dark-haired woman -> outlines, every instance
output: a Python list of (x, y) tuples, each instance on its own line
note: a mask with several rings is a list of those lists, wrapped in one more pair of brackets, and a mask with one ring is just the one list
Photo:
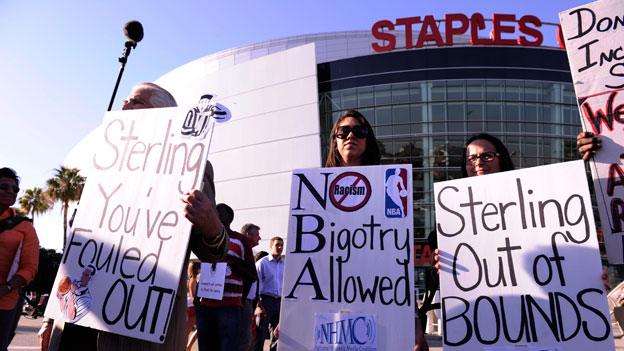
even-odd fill
[[(469, 138), (464, 145), (463, 151), (464, 163), (462, 167), (462, 177), (480, 176), (500, 172), (514, 170), (514, 166), (509, 151), (499, 139), (487, 133), (480, 133)], [(436, 232), (434, 231), (429, 234), (429, 245), (434, 251), (434, 260), (435, 272), (431, 272), (427, 279), (427, 284), (425, 297), (421, 313), (421, 319), (426, 321), (426, 312), (433, 309), (433, 298), (435, 293), (439, 288), (439, 280), (437, 276), (440, 268), (440, 252), (437, 248), (437, 241)]]
[[(380, 151), (372, 128), (364, 116), (359, 112), (355, 110), (349, 110), (338, 119), (333, 126), (330, 135), (330, 143), (328, 155), (325, 167), (337, 167), (379, 165), (380, 161)], [(419, 319), (416, 319), (415, 329), (416, 343), (414, 347), (414, 351), (425, 351), (429, 350)]]
[[(465, 162), (462, 168), (462, 173), (464, 177), (480, 176), (500, 172), (514, 170), (514, 166), (509, 152), (505, 146), (498, 138), (486, 133), (481, 133), (470, 138), (466, 141), (463, 152)], [(577, 143), (579, 146), (579, 152), (583, 155), (583, 159), (587, 159), (600, 148), (600, 144), (599, 139), (595, 138), (593, 134), (583, 132), (577, 136)], [(436, 271), (440, 269), (440, 253), (438, 249), (435, 249), (434, 259)], [(602, 279), (605, 289), (608, 289), (608, 281), (606, 276), (603, 272)]]
[(380, 161), (380, 153), (377, 142), (372, 129), (365, 117), (359, 112), (355, 110), (349, 110), (336, 121), (330, 133), (330, 142), (329, 151), (325, 167), (359, 166), (368, 165), (379, 165)]
[[(514, 166), (509, 152), (505, 146), (498, 138), (486, 133), (480, 133), (469, 138), (464, 145), (463, 151), (464, 163), (462, 170), (463, 177), (480, 176), (500, 172), (514, 170)], [(434, 258), (436, 271), (440, 269), (439, 256), (439, 250), (436, 248)], [(435, 232), (430, 233), (430, 239), (434, 239), (433, 246), (437, 247)]]
[(481, 133), (468, 139), (464, 147), (465, 164), (462, 168), (462, 173), (464, 177), (478, 176), (507, 171), (515, 169), (509, 152), (502, 142), (498, 138), (486, 133)]

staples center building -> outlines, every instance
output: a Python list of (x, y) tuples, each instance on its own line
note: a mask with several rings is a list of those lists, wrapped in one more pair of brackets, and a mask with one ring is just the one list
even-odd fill
[(287, 236), (291, 170), (298, 168), (321, 167), (327, 155), (329, 131), (334, 121), (348, 109), (359, 109), (371, 123), (379, 140), (383, 164), (408, 163), (413, 165), (414, 228), (417, 265), (429, 260), (428, 252), (419, 252), (434, 226), (433, 182), (461, 177), (463, 143), (473, 134), (485, 131), (501, 138), (512, 154), (517, 169), (576, 159), (575, 135), (581, 130), (565, 49), (542, 45), (549, 38), (556, 43), (556, 26), (549, 27), (535, 16), (495, 15), (489, 20), (477, 13), (470, 16), (455, 14), (438, 21), (430, 16), (377, 21), (370, 30), (303, 35), (264, 42), (218, 52), (177, 68), (160, 78), (157, 83), (170, 90), (181, 105), (196, 103), (200, 91), (215, 93), (232, 111), (232, 123), (217, 126), (210, 150), (210, 159), (214, 166), (218, 201), (227, 203), (235, 209), (234, 229), (250, 221), (261, 227), (263, 249), (268, 248), (268, 239), (275, 235)]

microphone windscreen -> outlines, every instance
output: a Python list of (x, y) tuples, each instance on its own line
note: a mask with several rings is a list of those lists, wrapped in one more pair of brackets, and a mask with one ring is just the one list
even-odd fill
[(134, 20), (126, 23), (124, 27), (124, 35), (129, 39), (137, 43), (141, 41), (143, 39), (144, 33), (143, 28), (140, 22)]

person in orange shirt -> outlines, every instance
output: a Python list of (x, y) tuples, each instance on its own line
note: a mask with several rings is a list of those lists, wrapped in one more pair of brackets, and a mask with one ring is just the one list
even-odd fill
[(15, 321), (18, 313), (19, 290), (27, 285), (34, 277), (38, 269), (39, 251), (39, 242), (34, 228), (31, 222), (22, 217), (17, 216), (15, 210), (10, 207), (15, 203), (19, 189), (19, 178), (13, 169), (0, 167), (0, 351), (6, 351), (16, 327)]

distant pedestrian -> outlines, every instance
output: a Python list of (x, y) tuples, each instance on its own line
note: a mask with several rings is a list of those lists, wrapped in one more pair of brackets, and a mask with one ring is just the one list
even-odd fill
[[(261, 317), (260, 322), (258, 326), (254, 350), (259, 351), (263, 351), (264, 339), (271, 329), (270, 337), (273, 342), (274, 336), (271, 330), (278, 326), (279, 321), (284, 269), (284, 258), (282, 255), (284, 244), (282, 237), (277, 236), (270, 239), (270, 255), (259, 260), (256, 264), (259, 282), (259, 300), (256, 308), (255, 315)], [(272, 341), (271, 351), (277, 350), (276, 346)]]
[[(254, 319), (253, 314), (258, 295), (258, 283), (257, 280), (248, 285), (250, 286), (243, 289), (248, 292), (244, 295), (240, 331), (240, 340), (239, 351), (249, 351), (251, 344), (252, 337), (251, 329), (252, 323)], [(260, 239), (260, 227), (252, 223), (246, 223), (241, 229), (241, 234), (247, 237), (251, 247), (256, 247), (259, 243)]]
[(31, 222), (24, 217), (18, 216), (11, 206), (15, 203), (19, 190), (19, 178), (14, 170), (5, 167), (0, 169), (0, 351), (6, 351), (16, 328), (15, 318), (20, 313), (18, 309), (20, 297), (18, 292), (33, 279), (38, 269), (39, 253), (39, 241), (35, 230)]
[(188, 287), (187, 302), (187, 320), (186, 325), (187, 345), (186, 350), (191, 351), (195, 342), (197, 341), (196, 318), (196, 310), (194, 304), (197, 297), (197, 287), (198, 285), (201, 266), (201, 262), (197, 260), (191, 260), (188, 265), (187, 270), (188, 278), (187, 289)]

